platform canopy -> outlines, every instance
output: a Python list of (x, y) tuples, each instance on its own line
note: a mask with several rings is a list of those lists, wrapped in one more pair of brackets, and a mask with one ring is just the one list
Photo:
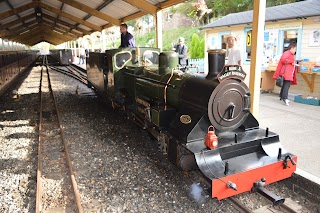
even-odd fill
[(56, 45), (88, 35), (96, 31), (100, 31), (113, 26), (118, 26), (122, 23), (138, 18), (147, 14), (156, 16), (157, 12), (165, 8), (184, 2), (186, 0), (86, 0), (19, 0), (0, 0), (0, 38), (32, 46), (43, 41)]

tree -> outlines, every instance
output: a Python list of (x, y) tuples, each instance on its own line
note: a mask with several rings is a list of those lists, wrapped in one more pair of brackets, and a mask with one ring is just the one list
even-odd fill
[(198, 58), (204, 58), (204, 53), (205, 45), (205, 41), (204, 37), (200, 40), (199, 51), (198, 49), (199, 54)]
[[(193, 7), (199, 3), (199, 0), (188, 0), (186, 3), (180, 4), (177, 7), (175, 11), (186, 15), (190, 17), (196, 18), (200, 18), (200, 23), (204, 24), (205, 22), (209, 23), (209, 19), (216, 18), (227, 15), (231, 13), (235, 13), (244, 11), (253, 10), (253, 6), (254, 0), (205, 0), (208, 9), (212, 11), (213, 12), (208, 13), (205, 15), (198, 17), (197, 14), (197, 10)], [(267, 6), (268, 7), (286, 4), (295, 2), (300, 0), (267, 0), (266, 4)]]
[(199, 58), (203, 58), (204, 56), (204, 38), (203, 38), (200, 40), (198, 35), (195, 32), (192, 36), (191, 44), (189, 49), (190, 57), (190, 58), (194, 59)]

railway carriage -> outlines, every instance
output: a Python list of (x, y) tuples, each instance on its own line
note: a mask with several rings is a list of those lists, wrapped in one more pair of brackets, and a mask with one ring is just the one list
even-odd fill
[(0, 51), (0, 95), (5, 91), (18, 76), (20, 74), (28, 67), (32, 64), (38, 55), (38, 51), (28, 50), (23, 50), (21, 51)]
[(52, 49), (54, 50), (50, 50), (50, 54), (57, 62), (58, 60), (58, 65), (63, 65), (61, 66), (68, 65), (72, 64), (72, 50), (70, 49)]

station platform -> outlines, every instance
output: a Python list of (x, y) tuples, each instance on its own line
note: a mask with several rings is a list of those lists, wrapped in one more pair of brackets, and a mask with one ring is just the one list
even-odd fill
[(74, 61), (75, 62), (71, 63), (81, 68), (86, 70), (86, 60), (84, 60), (84, 64), (80, 63), (79, 64), (79, 59), (80, 58), (76, 57), (75, 56)]
[(260, 105), (258, 119), (261, 128), (269, 128), (269, 131), (279, 134), (280, 141), (284, 148), (285, 149), (298, 157), (297, 168), (296, 174), (302, 176), (307, 179), (320, 185), (320, 159), (317, 157), (320, 157), (320, 106), (315, 106), (292, 102), (292, 99), (289, 106), (284, 105), (283, 101), (279, 101), (279, 94), (273, 93), (267, 93), (263, 94), (260, 94)]

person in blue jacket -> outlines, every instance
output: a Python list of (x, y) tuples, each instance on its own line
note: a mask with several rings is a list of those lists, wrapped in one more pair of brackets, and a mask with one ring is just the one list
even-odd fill
[(121, 44), (119, 48), (130, 47), (136, 47), (135, 40), (132, 34), (127, 31), (128, 26), (126, 25), (128, 24), (122, 24), (120, 25), (121, 39)]

